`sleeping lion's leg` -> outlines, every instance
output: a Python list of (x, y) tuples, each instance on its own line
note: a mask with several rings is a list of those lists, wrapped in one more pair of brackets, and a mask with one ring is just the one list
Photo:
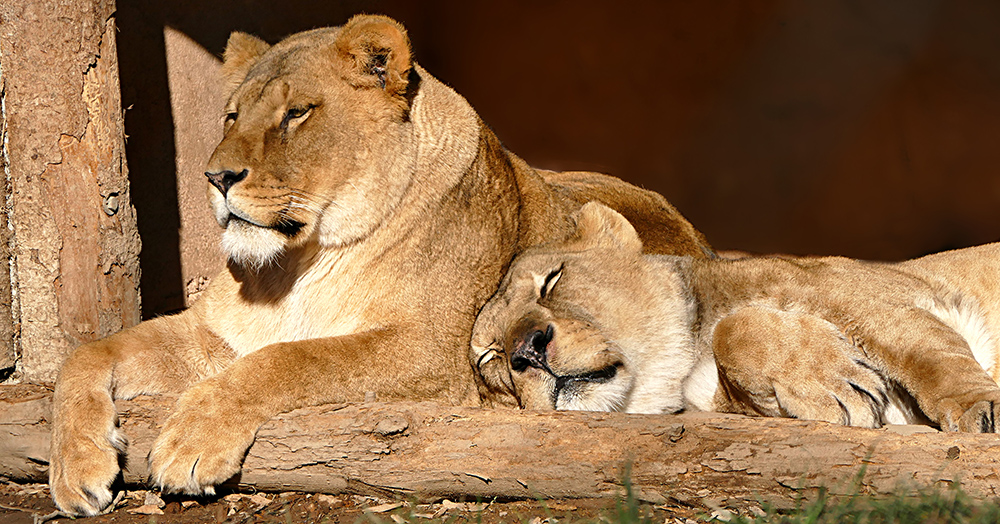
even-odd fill
[(988, 433), (997, 432), (997, 422), (1000, 418), (1000, 388), (976, 360), (966, 339), (931, 313), (923, 309), (912, 307), (885, 309), (880, 316), (863, 323), (859, 321), (850, 334), (869, 359), (914, 397), (923, 413), (943, 430)]
[(715, 328), (713, 346), (722, 385), (729, 404), (727, 411), (768, 416), (790, 417), (864, 427), (879, 427), (883, 424), (887, 401), (887, 384), (883, 377), (864, 361), (861, 352), (847, 341), (833, 325), (816, 316), (762, 307), (748, 307), (739, 310), (722, 320)]
[(107, 338), (81, 346), (71, 354), (61, 368), (53, 400), (53, 429), (50, 453), (50, 486), (53, 498), (59, 508), (68, 513), (90, 515), (98, 513), (112, 501), (110, 487), (119, 472), (118, 455), (124, 452), (125, 438), (116, 426), (117, 417), (113, 399), (153, 393), (180, 392), (197, 378), (225, 365), (226, 355), (215, 355), (224, 361), (215, 360), (202, 344), (213, 339), (207, 333), (200, 335), (189, 323), (188, 314), (183, 314), (151, 320)]

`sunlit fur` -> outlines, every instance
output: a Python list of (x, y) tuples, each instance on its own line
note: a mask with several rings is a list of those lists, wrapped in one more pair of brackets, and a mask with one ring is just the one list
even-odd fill
[[(682, 386), (695, 364), (697, 356), (691, 336), (692, 310), (685, 305), (690, 299), (681, 280), (671, 274), (652, 276), (639, 264), (616, 264), (614, 256), (594, 256), (594, 253), (634, 253), (637, 261), (642, 247), (638, 239), (621, 242), (612, 234), (599, 233), (610, 226), (594, 213), (581, 213), (580, 228), (585, 229), (566, 244), (542, 246), (530, 249), (516, 259), (496, 296), (481, 310), (473, 330), (470, 361), (479, 362), (478, 371), (491, 387), (500, 388), (509, 383), (519, 396), (521, 406), (530, 409), (568, 409), (651, 413), (674, 412), (685, 408)], [(550, 375), (535, 369), (513, 374), (507, 367), (516, 344), (524, 335), (525, 319), (538, 319), (533, 325), (553, 325), (555, 336), (547, 349), (551, 371), (561, 375), (595, 370), (615, 362), (621, 365), (613, 378), (605, 382), (585, 384), (572, 396), (553, 398), (555, 379)], [(562, 276), (543, 299), (540, 288), (545, 275), (562, 266)], [(644, 282), (640, 275), (649, 276), (649, 282)]]
[(997, 335), (988, 328), (984, 314), (977, 300), (972, 296), (960, 293), (943, 293), (932, 300), (921, 300), (917, 302), (918, 307), (925, 309), (942, 321), (946, 325), (961, 335), (968, 343), (971, 350), (977, 361), (991, 376), (998, 376), (996, 366), (998, 357), (995, 336)]
[[(794, 417), (867, 427), (893, 423), (932, 423), (949, 430), (996, 432), (993, 421), (1000, 408), (996, 343), (1000, 321), (1000, 243), (944, 253), (898, 264), (865, 263), (844, 258), (747, 258), (739, 260), (694, 260), (686, 257), (644, 255), (634, 230), (620, 214), (593, 202), (580, 211), (577, 234), (569, 240), (531, 248), (514, 260), (500, 289), (482, 310), (472, 332), (471, 359), (479, 359), (483, 380), (516, 391), (524, 408), (673, 413), (682, 409), (718, 410), (757, 415)], [(557, 392), (556, 377), (573, 377), (608, 369), (609, 360), (597, 357), (613, 346), (620, 371), (610, 380), (586, 380), (570, 392)], [(550, 325), (554, 334), (541, 353), (535, 352), (539, 364), (512, 366), (529, 333), (545, 331)], [(552, 268), (559, 268), (558, 284), (545, 286)]]
[(244, 221), (231, 221), (222, 235), (221, 245), (223, 250), (233, 262), (255, 270), (272, 263), (285, 251), (285, 239), (277, 232), (273, 230), (254, 226)]

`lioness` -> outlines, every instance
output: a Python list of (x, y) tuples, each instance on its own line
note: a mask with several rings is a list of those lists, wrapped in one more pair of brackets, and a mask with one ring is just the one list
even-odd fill
[[(296, 34), (273, 46), (247, 34), (233, 33), (226, 46), (223, 69), (231, 90), (225, 118), (225, 134), (208, 163), (209, 195), (230, 262), (193, 307), (177, 315), (154, 319), (105, 339), (79, 347), (65, 362), (56, 385), (50, 471), (51, 492), (58, 507), (69, 514), (92, 515), (108, 505), (126, 441), (117, 428), (113, 399), (160, 392), (184, 392), (150, 452), (152, 482), (167, 492), (211, 493), (214, 485), (236, 474), (258, 427), (274, 414), (305, 405), (360, 399), (369, 391), (383, 398), (437, 399), (458, 404), (478, 404), (477, 383), (466, 356), (476, 312), (494, 292), (512, 258), (525, 247), (572, 233), (571, 213), (590, 198), (602, 200), (638, 222), (649, 250), (702, 257), (712, 252), (702, 236), (660, 196), (599, 174), (537, 172), (503, 147), (466, 101), (413, 62), (405, 28), (385, 16), (358, 16), (344, 25)], [(493, 391), (494, 402), (516, 403)]]
[(996, 343), (1000, 334), (1000, 243), (948, 252), (896, 264), (864, 262), (842, 258), (749, 258), (729, 260), (643, 254), (640, 237), (624, 217), (599, 203), (589, 203), (581, 209), (574, 237), (529, 249), (515, 259), (497, 294), (485, 305), (474, 326), (470, 358), (487, 384), (515, 395), (524, 408), (670, 413), (689, 408), (771, 416), (793, 417), (866, 427), (929, 421), (948, 431), (995, 432), (1000, 400)]

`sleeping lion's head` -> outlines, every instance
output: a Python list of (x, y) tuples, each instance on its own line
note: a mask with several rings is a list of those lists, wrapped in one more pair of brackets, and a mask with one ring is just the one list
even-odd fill
[[(620, 214), (598, 203), (587, 203), (578, 214), (576, 235), (567, 241), (528, 249), (514, 260), (496, 295), (481, 310), (473, 331), (470, 359), (478, 373), (484, 398), (502, 403), (504, 397), (511, 394), (522, 408), (543, 409), (648, 412), (674, 412), (682, 408), (681, 384), (694, 365), (686, 290), (680, 278), (672, 272), (654, 271), (634, 229)], [(669, 263), (682, 263), (682, 259), (671, 257)]]
[(251, 266), (265, 265), (287, 249), (314, 241), (323, 246), (343, 246), (362, 239), (376, 229), (395, 210), (412, 179), (416, 145), (408, 112), (416, 82), (409, 41), (402, 26), (387, 17), (358, 15), (342, 27), (319, 29), (294, 35), (273, 46), (245, 33), (233, 33), (224, 52), (223, 71), (231, 92), (225, 112), (224, 137), (208, 162), (209, 195), (216, 219), (224, 227), (223, 248), (234, 262)]

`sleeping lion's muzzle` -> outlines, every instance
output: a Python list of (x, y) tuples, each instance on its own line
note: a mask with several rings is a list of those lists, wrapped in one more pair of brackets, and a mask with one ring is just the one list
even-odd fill
[(588, 385), (604, 384), (614, 379), (623, 363), (619, 360), (615, 359), (596, 369), (567, 371), (554, 370), (550, 361), (550, 348), (555, 347), (556, 331), (551, 323), (545, 326), (529, 329), (519, 337), (510, 358), (510, 366), (513, 373), (523, 380), (530, 380), (528, 371), (536, 368), (549, 377), (536, 376), (534, 380), (541, 380), (551, 386), (550, 399), (552, 409), (565, 408), (568, 401), (580, 395)]
[(554, 328), (549, 324), (544, 331), (539, 329), (530, 331), (522, 337), (511, 356), (511, 369), (516, 372), (523, 372), (529, 367), (537, 368), (545, 371), (554, 376), (556, 375), (549, 367), (546, 358), (549, 343), (553, 340)]

